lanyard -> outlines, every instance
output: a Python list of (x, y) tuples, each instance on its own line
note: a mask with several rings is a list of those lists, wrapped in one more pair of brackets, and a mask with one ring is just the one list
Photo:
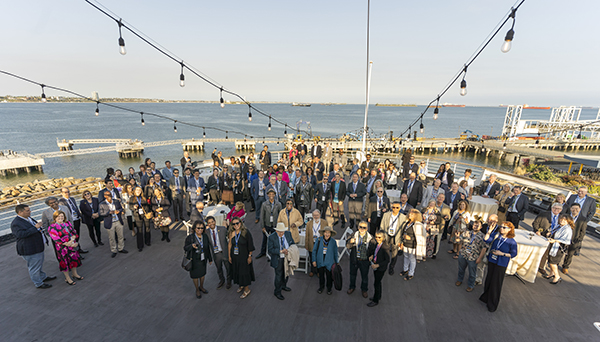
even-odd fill
[(92, 213), (95, 213), (93, 209), (93, 200), (92, 202), (88, 202), (86, 201), (92, 211)]
[(504, 244), (507, 239), (508, 238), (501, 237), (499, 241), (500, 241), (497, 245), (497, 246), (496, 250), (500, 250), (500, 247)]
[(378, 261), (377, 260), (377, 256), (381, 246), (382, 246), (382, 244), (378, 244), (375, 251), (374, 262)]
[(468, 244), (472, 244), (474, 240), (476, 237), (476, 233), (473, 233), (472, 231), (471, 236), (470, 243)]
[(141, 207), (141, 198), (139, 197), (137, 197), (137, 201), (139, 206)]
[(451, 203), (453, 203), (457, 194), (452, 194), (451, 197)]
[(240, 232), (236, 234), (235, 237), (235, 241), (236, 247), (238, 246), (239, 236), (240, 238), (241, 232)]
[(200, 246), (200, 249), (203, 249), (203, 239), (199, 239), (197, 235), (195, 235), (196, 239), (198, 242)]

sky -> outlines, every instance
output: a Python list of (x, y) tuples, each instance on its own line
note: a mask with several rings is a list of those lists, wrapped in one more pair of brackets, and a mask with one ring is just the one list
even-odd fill
[[(366, 33), (367, 1), (345, 0), (314, 1), (234, 0), (207, 1), (203, 0), (101, 0), (102, 4), (137, 29), (224, 87), (240, 94), (250, 101), (365, 103), (366, 73)], [(160, 54), (127, 31), (123, 32), (127, 50), (125, 57), (119, 54), (117, 24), (82, 0), (4, 1), (0, 29), (0, 69), (47, 84), (69, 89), (87, 95), (96, 90), (103, 97), (133, 97), (178, 100), (218, 100), (220, 92), (188, 73), (185, 88), (179, 87), (180, 65)], [(440, 102), (474, 105), (525, 104), (543, 106), (573, 105), (598, 107), (600, 103), (600, 69), (597, 65), (600, 49), (596, 16), (600, 11), (600, 1), (526, 0), (516, 15), (515, 34), (511, 51), (505, 54), (499, 51), (508, 27), (504, 27), (467, 72), (468, 94), (460, 97), (458, 82)], [(478, 0), (380, 1), (371, 2), (370, 58), (373, 62), (370, 103), (428, 103), (436, 97), (496, 26), (509, 12), (516, 0)], [(40, 95), (39, 87), (0, 74), (0, 95)], [(65, 95), (47, 89), (47, 95)]]

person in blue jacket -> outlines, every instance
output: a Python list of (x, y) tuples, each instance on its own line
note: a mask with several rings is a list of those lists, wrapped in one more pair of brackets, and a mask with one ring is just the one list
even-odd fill
[(488, 272), (485, 280), (484, 291), (479, 300), (487, 304), (488, 311), (492, 312), (496, 311), (500, 298), (503, 282), (508, 264), (512, 258), (516, 257), (517, 253), (517, 244), (514, 239), (515, 235), (515, 226), (510, 222), (505, 221), (493, 234), (489, 230), (485, 237), (486, 243), (491, 243), (488, 259)]
[(319, 288), (317, 292), (320, 294), (322, 293), (325, 285), (325, 280), (327, 280), (326, 287), (327, 285), (327, 294), (331, 296), (333, 283), (332, 268), (333, 264), (338, 264), (338, 248), (336, 240), (331, 238), (336, 234), (332, 227), (324, 227), (319, 232), (321, 235), (314, 245), (312, 253), (313, 266), (317, 267), (319, 275)]

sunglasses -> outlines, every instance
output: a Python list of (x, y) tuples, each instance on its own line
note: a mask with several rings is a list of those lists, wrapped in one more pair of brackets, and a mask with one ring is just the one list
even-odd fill
[(367, 229), (367, 226), (359, 226), (359, 229)]
[(509, 227), (505, 226), (500, 226), (501, 229), (511, 229)]
[(400, 207), (398, 206), (393, 206), (392, 209), (400, 209)]
[(383, 193), (383, 191), (376, 191), (379, 193)]
[(240, 222), (234, 222), (233, 225), (239, 225), (242, 223)]
[(198, 230), (202, 229), (202, 230), (206, 228), (203, 227), (197, 227), (194, 229)]

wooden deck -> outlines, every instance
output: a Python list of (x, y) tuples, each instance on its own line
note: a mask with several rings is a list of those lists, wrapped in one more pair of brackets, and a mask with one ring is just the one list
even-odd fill
[[(498, 311), (490, 314), (478, 298), (483, 289), (479, 285), (471, 294), (465, 291), (466, 286), (456, 287), (457, 264), (446, 252), (447, 245), (444, 241), (437, 259), (418, 263), (414, 280), (406, 281), (397, 273), (383, 278), (383, 297), (378, 307), (368, 308), (359, 290), (350, 296), (346, 294), (348, 283), (348, 257), (343, 258), (344, 291), (334, 291), (333, 295), (317, 294), (318, 279), (298, 272), (288, 283), (293, 292), (284, 292), (285, 300), (280, 302), (273, 295), (273, 271), (264, 258), (254, 261), (257, 280), (252, 286), (252, 293), (245, 300), (240, 300), (235, 288), (216, 290), (218, 280), (214, 266), (209, 267), (205, 285), (209, 292), (198, 301), (188, 274), (180, 268), (185, 229), (179, 226), (171, 234), (172, 243), (161, 242), (158, 231), (153, 231), (153, 244), (139, 253), (130, 232), (126, 230), (128, 254), (120, 254), (112, 260), (104, 231), (105, 246), (93, 248), (86, 231), (82, 238), (82, 245), (89, 251), (79, 272), (86, 278), (73, 287), (65, 284), (52, 251), (47, 247), (44, 269), (48, 274), (58, 276), (51, 289), (37, 290), (29, 279), (24, 260), (17, 256), (14, 243), (0, 247), (0, 269), (3, 275), (0, 279), (0, 336), (3, 341), (180, 341), (188, 340), (209, 341), (376, 341), (562, 341), (600, 341), (600, 332), (592, 324), (600, 321), (600, 241), (587, 235), (581, 256), (575, 258), (568, 276), (563, 276), (562, 284), (552, 285), (540, 277), (535, 284), (523, 283), (515, 277), (506, 277)], [(247, 221), (259, 249), (260, 243), (259, 232), (250, 212)], [(371, 274), (369, 282), (371, 296), (373, 291)], [(395, 270), (402, 269), (401, 257)], [(534, 217), (529, 213), (526, 224)]]

